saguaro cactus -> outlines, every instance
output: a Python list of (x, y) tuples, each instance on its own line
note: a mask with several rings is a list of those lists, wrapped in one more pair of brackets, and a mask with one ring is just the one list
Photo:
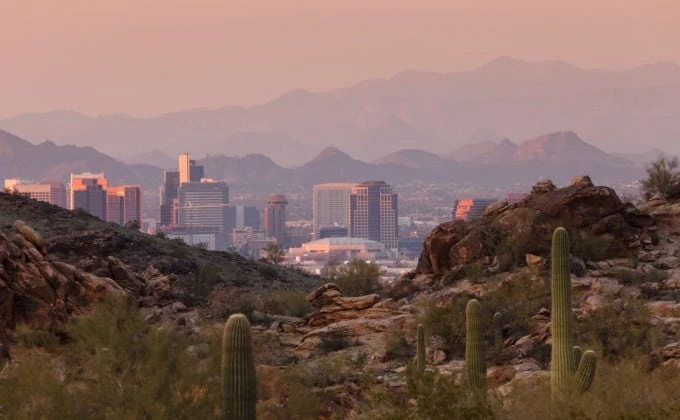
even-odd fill
[(426, 356), (425, 333), (424, 327), (422, 324), (418, 324), (417, 329), (417, 369), (420, 373), (424, 372), (426, 363)]
[(253, 355), (253, 348), (251, 336), (251, 326), (246, 316), (242, 314), (233, 314), (226, 321), (223, 332), (222, 349), (221, 382), (223, 409), (223, 415), (225, 419), (236, 420), (256, 420), (256, 376)]
[(552, 245), (552, 273), (551, 296), (552, 300), (551, 319), (552, 339), (551, 362), (551, 395), (554, 402), (568, 395), (574, 390), (584, 393), (591, 385), (594, 377), (596, 366), (596, 354), (590, 350), (584, 353), (581, 348), (573, 345), (570, 270), (569, 243), (568, 234), (564, 228), (558, 228), (553, 232)]
[(466, 338), (465, 367), (469, 385), (473, 390), (478, 391), (485, 396), (487, 384), (486, 365), (484, 334), (482, 319), (482, 309), (480, 303), (475, 298), (468, 302), (466, 309)]

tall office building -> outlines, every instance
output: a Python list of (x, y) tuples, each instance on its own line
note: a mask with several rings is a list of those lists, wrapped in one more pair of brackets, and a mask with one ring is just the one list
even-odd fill
[(486, 207), (498, 201), (495, 199), (471, 198), (465, 198), (461, 199), (457, 199), (454, 203), (453, 216), (454, 221), (458, 220), (469, 221), (483, 215)]
[(343, 227), (347, 228), (349, 224), (349, 219), (350, 197), (353, 187), (357, 184), (349, 183), (328, 183), (314, 185), (313, 190), (313, 233), (315, 239), (321, 239), (320, 232), (323, 228)]
[(398, 232), (397, 221), (398, 217), (397, 194), (393, 192), (391, 187), (383, 181), (367, 181), (353, 187), (350, 197), (349, 232), (351, 237), (363, 238), (383, 243), (387, 249), (398, 249)]
[(288, 203), (285, 195), (277, 194), (272, 194), (269, 199), (268, 204), (263, 210), (263, 221), (264, 229), (268, 237), (276, 239), (277, 243), (284, 246), (286, 245), (286, 228), (285, 207)]
[(85, 173), (77, 174), (71, 173), (68, 198), (68, 206), (70, 210), (81, 209), (103, 220), (106, 220), (107, 202), (107, 198), (106, 191), (108, 187), (108, 181), (103, 173), (96, 174), (90, 173)]
[(123, 186), (111, 186), (107, 188), (107, 221), (116, 223), (123, 226), (129, 222), (134, 221), (141, 222), (141, 186), (121, 185)]
[(179, 184), (190, 182), (200, 182), (201, 179), (204, 178), (204, 167), (201, 165), (197, 165), (195, 160), (191, 160), (188, 153), (183, 153), (178, 155), (179, 179)]
[(9, 191), (15, 191), (20, 194), (24, 195), (36, 200), (46, 202), (63, 208), (67, 208), (67, 195), (65, 186), (59, 182), (24, 183), (26, 181), (15, 179), (5, 180), (5, 189)]
[(178, 198), (179, 181), (180, 177), (179, 171), (164, 171), (164, 181), (161, 189), (160, 222), (161, 226), (169, 226), (176, 225), (178, 222), (177, 206), (173, 204)]
[(217, 228), (224, 230), (227, 226), (227, 210), (229, 199), (229, 192), (228, 188), (224, 182), (204, 178), (201, 182), (191, 182), (181, 183), (178, 193), (178, 207), (179, 225), (191, 228), (204, 228), (206, 227)]
[(227, 223), (224, 229), (228, 232), (235, 230), (244, 230), (247, 226), (255, 230), (260, 230), (260, 215), (257, 208), (253, 206), (248, 206), (238, 205), (236, 206), (227, 206), (226, 211)]

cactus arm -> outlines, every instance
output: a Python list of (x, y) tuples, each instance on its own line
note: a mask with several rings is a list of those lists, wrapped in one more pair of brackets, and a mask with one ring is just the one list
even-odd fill
[(580, 346), (576, 345), (574, 345), (572, 351), (572, 356), (574, 360), (573, 363), (573, 367), (576, 368), (579, 364), (582, 359), (584, 351), (583, 350)]
[(590, 349), (583, 354), (574, 377), (575, 385), (575, 389), (580, 393), (584, 393), (591, 387), (595, 374), (597, 362), (597, 358), (595, 352)]

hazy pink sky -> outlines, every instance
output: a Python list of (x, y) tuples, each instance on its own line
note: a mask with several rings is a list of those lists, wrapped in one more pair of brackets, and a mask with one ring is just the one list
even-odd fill
[(70, 109), (93, 115), (116, 112), (142, 116), (195, 107), (260, 104), (290, 89), (303, 88), (314, 91), (346, 86), (367, 78), (385, 78), (405, 69), (440, 71), (467, 70), (502, 55), (529, 60), (562, 60), (587, 68), (624, 68), (657, 61), (680, 61), (680, 1), (671, 0), (288, 0), (0, 0), (0, 119), (24, 112)]

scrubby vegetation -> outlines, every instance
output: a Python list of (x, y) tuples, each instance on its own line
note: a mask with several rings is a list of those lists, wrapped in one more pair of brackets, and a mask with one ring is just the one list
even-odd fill
[(680, 198), (680, 162), (678, 157), (668, 157), (662, 155), (646, 168), (647, 178), (641, 181), (643, 194), (646, 199), (650, 199), (653, 195), (659, 195), (665, 198)]

